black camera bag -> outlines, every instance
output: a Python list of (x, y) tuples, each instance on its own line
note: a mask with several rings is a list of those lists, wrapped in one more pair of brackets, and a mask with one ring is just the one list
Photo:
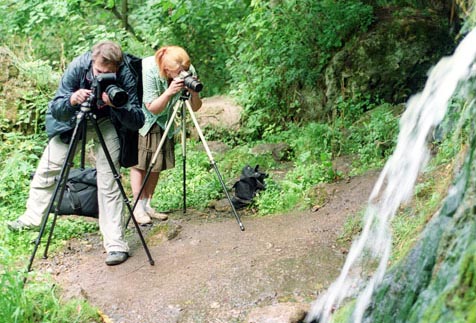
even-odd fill
[[(58, 209), (58, 215), (77, 215), (88, 216), (98, 218), (99, 211), (98, 207), (97, 188), (97, 183), (96, 176), (97, 172), (95, 168), (88, 168), (84, 169), (71, 169), (67, 181), (62, 201)], [(57, 200), (59, 197), (58, 193)]]
[(245, 207), (251, 204), (253, 199), (257, 194), (261, 190), (265, 190), (265, 185), (264, 180), (269, 175), (263, 172), (259, 171), (259, 165), (257, 165), (253, 168), (247, 164), (242, 170), (242, 174), (240, 175), (240, 179), (233, 186), (234, 191), (234, 195), (231, 200), (231, 201), (236, 209), (240, 209)]

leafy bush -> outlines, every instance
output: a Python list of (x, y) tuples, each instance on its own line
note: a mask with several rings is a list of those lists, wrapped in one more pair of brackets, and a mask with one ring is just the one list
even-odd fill
[[(187, 144), (186, 167), (186, 172), (187, 206), (195, 207), (201, 209), (206, 208), (211, 200), (219, 198), (222, 188), (211, 166), (207, 156), (204, 151), (199, 151), (194, 149), (193, 142), (191, 145)], [(183, 167), (182, 169), (183, 157), (181, 151), (181, 144), (176, 144), (176, 167), (162, 172), (159, 182), (154, 194), (154, 204), (159, 210), (166, 211), (181, 209), (183, 201)]]
[(332, 167), (332, 163), (329, 154), (321, 153), (319, 161), (306, 163), (296, 163), (291, 171), (288, 172), (283, 180), (276, 182), (272, 178), (266, 181), (267, 188), (258, 195), (256, 203), (258, 207), (258, 215), (266, 215), (281, 212), (285, 212), (295, 208), (304, 209), (312, 207), (315, 201), (309, 197), (310, 190), (319, 183), (330, 182), (334, 179), (336, 175)]
[(167, 0), (163, 1), (149, 1), (144, 5), (137, 7), (131, 18), (144, 38), (154, 49), (164, 45), (174, 44), (184, 47), (190, 55), (192, 63), (196, 68), (204, 87), (203, 94), (207, 96), (226, 92), (230, 75), (225, 65), (226, 59), (232, 55), (234, 51), (224, 36), (230, 25), (239, 24), (249, 11), (248, 1), (244, 0), (234, 1), (223, 0), (207, 1), (196, 1), (190, 0), (178, 1)]
[(0, 96), (0, 128), (4, 134), (13, 130), (25, 133), (32, 133), (36, 134), (42, 132), (44, 128), (45, 114), (48, 102), (53, 94), (59, 78), (58, 74), (54, 73), (47, 61), (36, 60), (32, 60), (24, 53), (20, 56), (16, 55), (6, 47), (1, 47), (0, 53), (2, 68), (8, 68), (9, 72), (4, 83), (0, 85), (4, 91)]
[(35, 167), (44, 148), (46, 140), (44, 135), (25, 136), (20, 134), (12, 133), (3, 134), (4, 139), (0, 148), (0, 156), (3, 162), (0, 168), (0, 205), (5, 206), (13, 210), (22, 209), (27, 195), (30, 180), (30, 176), (35, 169)]
[(8, 253), (4, 249), (0, 247), (0, 266), (1, 270), (0, 283), (0, 288), (2, 296), (0, 299), (0, 315), (2, 322), (17, 323), (54, 322), (60, 323), (83, 322), (101, 322), (97, 310), (84, 301), (75, 300), (67, 302), (63, 302), (58, 298), (56, 288), (50, 283), (29, 281), (24, 286), (24, 274), (11, 266), (13, 261)]
[(126, 41), (129, 36), (121, 26), (121, 20), (116, 18), (109, 2), (96, 1), (92, 2), (87, 2), (64, 0), (27, 0), (20, 1), (2, 1), (0, 8), (6, 14), (2, 15), (0, 26), (0, 39), (3, 43), (18, 44), (11, 49), (15, 52), (23, 52), (25, 44), (29, 45), (28, 51), (33, 53), (36, 58), (49, 61), (52, 66), (59, 69), (64, 68), (67, 61), (89, 49), (96, 42), (107, 38), (118, 41), (127, 49), (132, 40)]
[(269, 125), (285, 124), (294, 121), (293, 117), (299, 112), (299, 91), (305, 86), (314, 86), (318, 83), (323, 68), (329, 60), (333, 51), (342, 46), (344, 41), (354, 33), (366, 29), (372, 20), (372, 8), (357, 1), (336, 2), (332, 1), (283, 1), (271, 6), (266, 2), (257, 2), (252, 4), (252, 11), (245, 19), (244, 23), (236, 25), (229, 30), (228, 37), (236, 52), (226, 61), (232, 77), (232, 83), (237, 85), (231, 90), (238, 96), (245, 107), (246, 128), (250, 136), (255, 139), (262, 136), (265, 128)]
[(349, 128), (347, 136), (342, 142), (342, 154), (352, 154), (356, 155), (353, 165), (358, 173), (370, 169), (381, 167), (386, 160), (393, 152), (398, 132), (398, 115), (395, 115), (393, 107), (387, 104), (383, 104), (371, 110), (367, 113), (362, 115), (360, 119), (352, 124)]

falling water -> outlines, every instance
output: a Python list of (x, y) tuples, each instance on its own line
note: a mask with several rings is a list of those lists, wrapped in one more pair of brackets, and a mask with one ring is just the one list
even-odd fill
[[(476, 50), (476, 27), (461, 42), (452, 56), (443, 58), (432, 70), (422, 92), (410, 98), (407, 104), (407, 108), (400, 121), (400, 131), (396, 148), (383, 169), (369, 199), (364, 219), (365, 223), (361, 234), (353, 243), (339, 277), (315, 302), (306, 318), (306, 322), (330, 322), (333, 310), (337, 308), (346, 297), (357, 295), (356, 303), (351, 322), (361, 323), (364, 313), (370, 302), (372, 294), (376, 286), (382, 281), (391, 252), (391, 236), (390, 223), (400, 204), (411, 199), (415, 182), (420, 171), (426, 164), (429, 158), (429, 150), (427, 146), (427, 139), (433, 130), (442, 120), (446, 113), (448, 102), (460, 81), (467, 79), (472, 75), (476, 74), (475, 66)], [(365, 268), (373, 268), (376, 263), (376, 270), (372, 273)]]

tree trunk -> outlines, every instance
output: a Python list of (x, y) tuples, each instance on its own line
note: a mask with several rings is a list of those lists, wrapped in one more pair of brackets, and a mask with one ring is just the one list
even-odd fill
[(122, 26), (126, 31), (128, 28), (128, 1), (126, 0), (122, 0)]

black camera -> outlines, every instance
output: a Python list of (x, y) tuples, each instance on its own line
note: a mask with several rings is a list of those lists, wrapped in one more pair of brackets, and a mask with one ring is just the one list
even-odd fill
[(113, 73), (103, 73), (98, 75), (93, 79), (92, 86), (93, 93), (97, 100), (97, 105), (100, 106), (105, 105), (101, 98), (103, 91), (107, 94), (112, 104), (116, 107), (120, 107), (126, 104), (128, 100), (128, 93), (124, 90), (116, 85), (116, 75)]
[(199, 81), (195, 79), (190, 71), (183, 71), (179, 74), (179, 78), (183, 80), (186, 87), (196, 92), (200, 92), (203, 88), (203, 85)]

